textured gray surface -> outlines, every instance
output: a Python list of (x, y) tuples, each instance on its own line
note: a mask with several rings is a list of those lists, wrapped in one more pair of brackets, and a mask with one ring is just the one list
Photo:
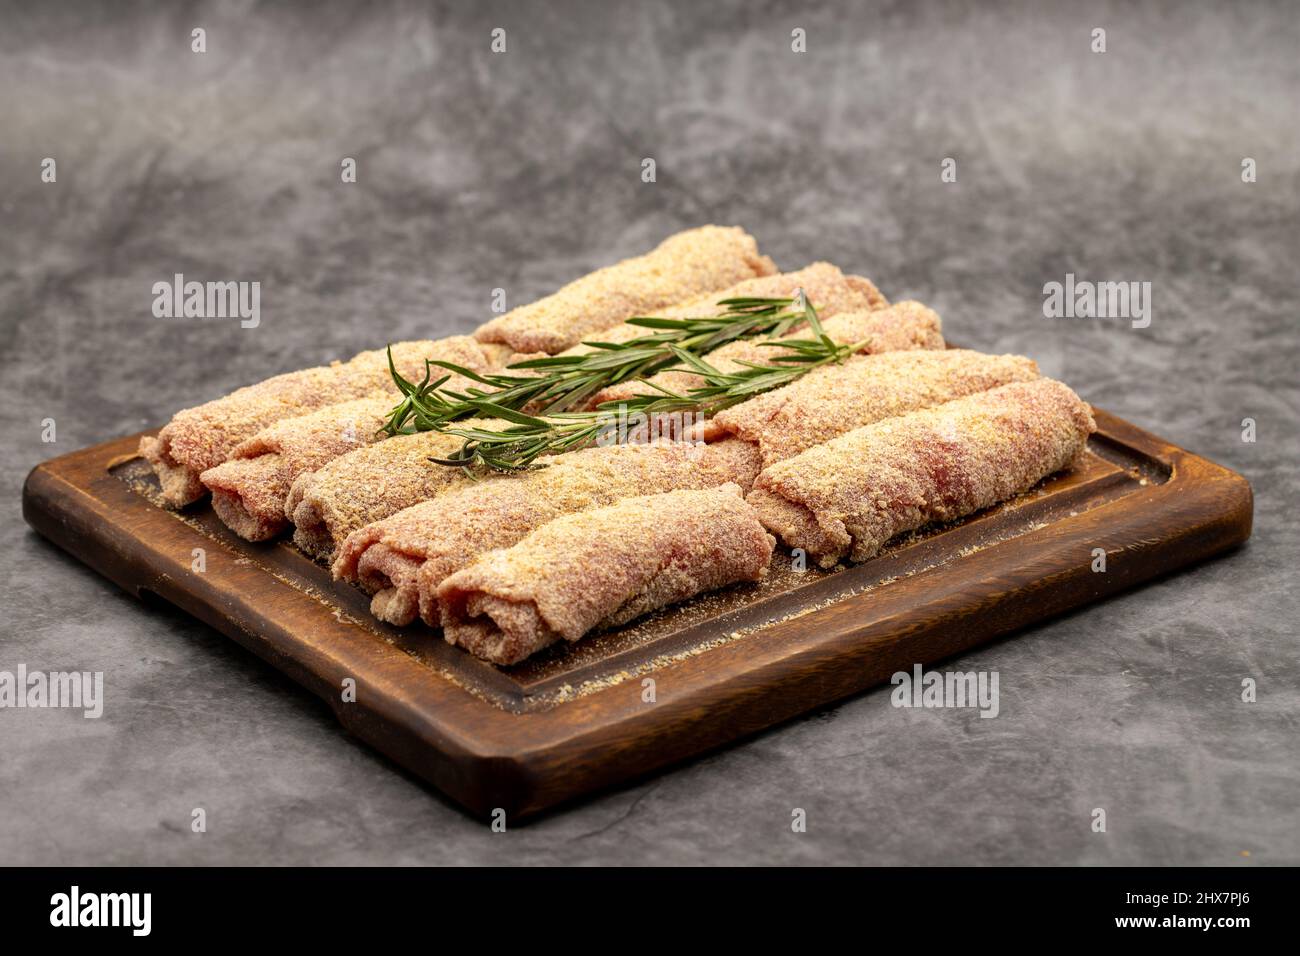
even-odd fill
[[(169, 3), (163, 8), (24, 4), (4, 11), (0, 43), (0, 381), (3, 385), (0, 541), (8, 558), (0, 668), (104, 670), (107, 712), (97, 722), (66, 711), (0, 710), (0, 863), (1196, 863), (1300, 863), (1296, 617), (1297, 324), (1300, 192), (1300, 20), (1288, 6), (935, 7), (804, 4), (462, 5), (372, 7)], [(1001, 715), (892, 709), (884, 689), (499, 836), (341, 732), (325, 707), (227, 640), (179, 613), (143, 607), (32, 534), (18, 513), (22, 477), (37, 461), (162, 421), (175, 409), (269, 375), (396, 339), (467, 330), (486, 317), (491, 288), (503, 286), (516, 304), (686, 225), (741, 223), (787, 269), (821, 257), (872, 276), (891, 298), (918, 297), (940, 310), (952, 338), (976, 348), (1026, 352), (1097, 404), (1246, 474), (1256, 489), (1256, 534), (1241, 552), (968, 655), (961, 665), (1001, 673)], [(150, 286), (173, 275), (262, 281), (262, 326), (154, 319)], [(1080, 278), (1153, 282), (1153, 325), (1043, 318), (1041, 287), (1073, 270)], [(359, 183), (339, 183), (341, 157), (358, 159)], [(1091, 808), (1107, 808), (1108, 834), (1089, 832)], [(188, 51), (193, 26), (207, 29), (209, 53)], [(191, 808), (207, 809), (208, 833), (189, 832)], [(789, 832), (794, 806), (808, 809), (808, 833)], [(1089, 51), (1092, 27), (1107, 28), (1108, 52)], [(940, 183), (942, 158), (958, 160), (958, 183)], [(1239, 701), (1242, 678), (1258, 680), (1258, 703)], [(808, 30), (808, 54), (789, 51), (794, 27)], [(39, 181), (44, 156), (58, 160), (58, 183)], [(488, 51), (494, 26), (507, 29), (507, 53)], [(658, 160), (658, 183), (639, 180), (644, 156)], [(1240, 181), (1245, 156), (1258, 160), (1259, 182)], [(1258, 442), (1242, 443), (1240, 421), (1257, 419)], [(57, 419), (57, 443), (40, 442), (45, 417)]]

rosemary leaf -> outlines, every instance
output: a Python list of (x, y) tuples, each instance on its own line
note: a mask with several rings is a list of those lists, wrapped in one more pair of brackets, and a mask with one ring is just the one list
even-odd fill
[[(659, 331), (621, 343), (588, 343), (595, 351), (574, 356), (556, 356), (522, 361), (509, 368), (538, 371), (536, 376), (483, 375), (443, 361), (427, 361), (425, 379), (417, 385), (401, 377), (390, 360), (390, 371), (404, 399), (392, 412), (385, 428), (392, 434), (436, 429), (465, 440), (455, 456), (429, 460), (440, 465), (508, 472), (542, 466), (537, 459), (590, 445), (607, 429), (627, 426), (627, 415), (653, 416), (689, 411), (708, 415), (795, 380), (814, 368), (843, 361), (868, 344), (837, 345), (825, 332), (813, 306), (800, 291), (795, 300), (746, 298), (722, 300), (723, 315), (707, 318), (667, 319), (641, 316), (629, 322)], [(593, 411), (569, 411), (607, 386), (631, 379), (641, 379), (668, 368), (687, 370), (700, 377), (700, 384), (679, 393), (651, 381), (643, 381), (648, 393), (602, 404)], [(739, 360), (737, 370), (724, 373), (701, 356), (724, 342), (766, 335), (759, 345), (781, 348), (770, 364)], [(488, 388), (461, 392), (442, 388), (448, 376), (431, 383), (430, 367), (435, 365)], [(456, 420), (472, 416), (501, 419), (502, 428), (457, 427)], [(808, 324), (812, 338), (780, 338), (798, 323)]]
[[(781, 298), (737, 298), (720, 301), (720, 316), (673, 319), (637, 316), (629, 322), (655, 331), (622, 343), (588, 343), (594, 351), (580, 355), (554, 356), (524, 360), (508, 367), (512, 371), (538, 374), (484, 374), (444, 360), (427, 360), (424, 380), (417, 385), (398, 373), (389, 350), (389, 371), (403, 399), (391, 412), (382, 430), (391, 435), (434, 429), (480, 411), (480, 402), (489, 396), (494, 407), (520, 411), (529, 407), (545, 413), (565, 411), (579, 405), (604, 388), (631, 379), (644, 378), (681, 362), (681, 354), (702, 354), (737, 338), (784, 335), (794, 323), (806, 319), (810, 305), (797, 312), (789, 309), (794, 300)], [(484, 387), (463, 392), (441, 389), (450, 376), (431, 381), (431, 365)]]

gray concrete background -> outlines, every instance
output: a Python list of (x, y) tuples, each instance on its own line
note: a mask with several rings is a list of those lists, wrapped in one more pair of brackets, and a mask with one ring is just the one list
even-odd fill
[[(590, 4), (276, 5), (272, 4), (15, 4), (0, 11), (0, 429), (0, 542), (9, 558), (0, 624), (0, 668), (104, 670), (107, 713), (96, 722), (65, 711), (0, 710), (0, 863), (702, 863), (1267, 864), (1300, 862), (1297, 747), (1297, 350), (1300, 183), (1300, 16), (1289, 5), (1068, 5)], [(501, 285), (516, 304), (684, 227), (707, 222), (743, 224), (786, 269), (822, 258), (873, 277), (889, 296), (932, 303), (954, 339), (977, 348), (1026, 352), (1097, 404), (1248, 475), (1257, 493), (1255, 538), (1239, 553), (967, 655), (961, 667), (999, 670), (1003, 713), (893, 710), (883, 689), (499, 836), (340, 731), (324, 706), (218, 634), (179, 613), (144, 607), (35, 536), (19, 517), (20, 482), (37, 461), (164, 421), (173, 410), (272, 374), (394, 340), (468, 330), (487, 317), (490, 289)], [(262, 326), (155, 320), (150, 287), (172, 276), (262, 281)], [(1071, 271), (1085, 279), (1153, 282), (1153, 325), (1043, 318), (1041, 286)], [(342, 157), (357, 158), (359, 183), (339, 183)], [(808, 833), (789, 832), (793, 806), (809, 811)], [(208, 833), (189, 833), (191, 808), (206, 808)], [(1089, 832), (1091, 808), (1107, 809), (1108, 833)], [(207, 29), (207, 54), (189, 52), (194, 26)], [(944, 157), (958, 160), (958, 183), (939, 182)], [(57, 159), (58, 183), (39, 181), (43, 157)], [(1258, 681), (1258, 703), (1239, 701), (1242, 678)], [(1090, 52), (1091, 28), (1107, 29), (1107, 53)], [(645, 156), (658, 160), (658, 183), (639, 181)], [(1258, 183), (1241, 182), (1242, 157), (1258, 161)], [(495, 26), (507, 29), (507, 53), (488, 51)], [(57, 444), (40, 442), (43, 418), (57, 419)], [(807, 30), (808, 53), (790, 52), (793, 28)], [(1242, 418), (1257, 420), (1258, 442), (1241, 442)]]

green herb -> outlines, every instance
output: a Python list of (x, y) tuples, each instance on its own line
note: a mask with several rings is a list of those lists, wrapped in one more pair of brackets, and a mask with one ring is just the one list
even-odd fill
[(495, 403), (496, 395), (464, 398), (456, 405), (458, 413), (504, 419), (508, 424), (499, 429), (457, 428), (450, 422), (435, 427), (466, 440), (457, 454), (445, 459), (431, 459), (440, 464), (470, 468), (480, 466), (499, 471), (513, 471), (534, 467), (537, 458), (589, 445), (612, 430), (626, 431), (631, 418), (639, 428), (649, 429), (658, 415), (688, 411), (709, 415), (761, 393), (791, 383), (814, 368), (844, 361), (864, 346), (866, 341), (840, 346), (826, 335), (811, 305), (805, 304), (804, 315), (815, 337), (765, 342), (761, 345), (779, 347), (785, 353), (774, 357), (774, 365), (740, 361), (741, 369), (724, 373), (684, 348), (671, 348), (674, 366), (697, 372), (703, 383), (679, 393), (645, 382), (659, 393), (634, 396), (629, 399), (605, 403), (593, 411), (530, 415)]
[[(782, 298), (734, 298), (718, 301), (724, 312), (712, 317), (674, 319), (647, 317), (631, 318), (628, 323), (652, 331), (622, 343), (586, 342), (594, 351), (577, 355), (543, 357), (515, 363), (508, 368), (534, 374), (483, 374), (443, 360), (427, 360), (423, 381), (417, 384), (405, 379), (396, 369), (389, 354), (390, 372), (404, 399), (393, 409), (382, 430), (390, 435), (429, 430), (481, 411), (476, 402), (489, 396), (494, 406), (518, 410), (529, 408), (547, 416), (577, 407), (603, 389), (627, 380), (642, 379), (679, 363), (681, 353), (702, 354), (734, 340), (765, 335), (774, 339), (785, 334), (794, 324), (806, 318), (807, 309), (789, 310), (795, 300)], [(443, 388), (450, 375), (434, 379), (432, 366), (460, 376), (484, 387), (460, 392)]]

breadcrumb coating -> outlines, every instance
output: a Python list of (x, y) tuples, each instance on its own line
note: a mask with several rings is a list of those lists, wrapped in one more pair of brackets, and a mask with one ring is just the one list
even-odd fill
[[(337, 544), (354, 531), (449, 490), (480, 481), (458, 468), (437, 466), (429, 458), (444, 458), (459, 450), (464, 439), (435, 431), (399, 436), (345, 454), (294, 481), (285, 505), (285, 514), (295, 526), (294, 541), (305, 552), (319, 558), (332, 559)], [(761, 467), (757, 447), (745, 441), (720, 442), (706, 455), (700, 454), (698, 468), (718, 473), (720, 480), (735, 480), (749, 488)], [(462, 427), (500, 428), (504, 423), (489, 419), (473, 419), (458, 423)]]
[(1089, 406), (1064, 384), (1048, 378), (1008, 385), (862, 427), (764, 469), (748, 497), (766, 527), (790, 547), (803, 549), (828, 568), (847, 556), (856, 563), (871, 558), (894, 536), (932, 523), (957, 519), (1025, 492), (1043, 478), (1075, 462), (1095, 426)]
[(277, 422), (235, 447), (227, 461), (202, 473), (201, 481), (213, 493), (213, 508), (219, 518), (236, 533), (250, 541), (266, 541), (288, 528), (284, 507), (293, 481), (350, 451), (373, 443), (393, 404), (392, 397), (361, 399), (330, 405), (307, 414)]
[[(156, 436), (141, 439), (140, 454), (150, 462), (159, 478), (165, 503), (178, 508), (197, 500), (207, 493), (198, 476), (228, 459), (236, 446), (278, 420), (296, 417), (328, 405), (381, 394), (397, 395), (389, 373), (386, 349), (376, 349), (360, 353), (349, 361), (287, 373), (239, 389), (224, 397), (176, 413)], [(426, 358), (441, 358), (481, 373), (496, 370), (517, 359), (495, 347), (486, 347), (469, 336), (453, 336), (445, 339), (403, 342), (392, 345), (395, 365), (404, 376), (417, 382), (423, 378)], [(457, 377), (448, 386), (465, 385), (469, 382)]]
[[(836, 344), (847, 345), (863, 342), (860, 354), (873, 354), (900, 350), (945, 348), (939, 316), (932, 309), (913, 301), (906, 301), (877, 309), (837, 312), (822, 322), (823, 330)], [(605, 402), (626, 400), (636, 395), (657, 394), (646, 382), (679, 393), (700, 385), (703, 381), (697, 372), (675, 369), (662, 372), (644, 381), (628, 381), (603, 390), (591, 398), (591, 407)], [(705, 361), (722, 372), (739, 371), (743, 362), (771, 364), (782, 350), (759, 340), (746, 339), (729, 343), (705, 355)], [(805, 338), (810, 334), (805, 327), (790, 332), (788, 337)], [(814, 306), (821, 310), (816, 298), (812, 298)]]
[(965, 349), (894, 351), (855, 357), (842, 364), (813, 370), (795, 382), (719, 412), (710, 422), (714, 429), (758, 444), (765, 467), (863, 426), (1018, 381), (1028, 381), (1039, 377), (1035, 361), (1017, 355), (990, 355)]
[[(294, 543), (305, 552), (319, 558), (331, 558), (337, 544), (353, 531), (451, 489), (475, 482), (463, 469), (436, 465), (428, 459), (449, 457), (461, 447), (465, 439), (436, 431), (397, 436), (344, 454), (294, 482), (285, 504), (285, 513), (295, 526)], [(500, 427), (503, 423), (493, 420), (474, 419), (458, 423), (462, 427)]]
[[(748, 279), (729, 288), (709, 293), (657, 312), (654, 317), (678, 319), (721, 316), (725, 310), (720, 301), (735, 298), (792, 298), (801, 287), (822, 318), (849, 311), (869, 311), (884, 307), (889, 303), (872, 282), (864, 277), (844, 274), (838, 267), (826, 262), (816, 262), (800, 270)], [(652, 333), (652, 329), (624, 322), (601, 332), (591, 340), (604, 343), (619, 343)], [(560, 354), (582, 354), (592, 351), (592, 346), (581, 343)]]
[(481, 343), (504, 343), (519, 352), (543, 351), (553, 355), (633, 316), (646, 315), (691, 298), (734, 285), (743, 280), (776, 272), (773, 262), (759, 252), (756, 240), (741, 228), (710, 225), (673, 234), (648, 254), (622, 261), (579, 278), (549, 296), (517, 308), (482, 325), (474, 334)]
[(381, 619), (397, 625), (409, 624), (418, 615), (434, 626), (441, 621), (434, 592), (443, 579), (485, 551), (509, 546), (554, 517), (607, 505), (628, 496), (745, 482), (746, 488), (758, 469), (757, 449), (747, 443), (735, 441), (706, 446), (672, 443), (613, 445), (589, 448), (558, 456), (544, 468), (490, 478), (449, 491), (349, 534), (339, 548), (332, 567), (334, 578), (355, 582), (374, 595), (371, 611)]
[(704, 490), (685, 490), (627, 498), (609, 506), (554, 518), (509, 548), (482, 553), (472, 564), (446, 578), (436, 590), (445, 640), (501, 666), (516, 663), (557, 640), (576, 641), (597, 627), (621, 625), (648, 612), (733, 583), (759, 581), (766, 575), (775, 544), (734, 483)]

